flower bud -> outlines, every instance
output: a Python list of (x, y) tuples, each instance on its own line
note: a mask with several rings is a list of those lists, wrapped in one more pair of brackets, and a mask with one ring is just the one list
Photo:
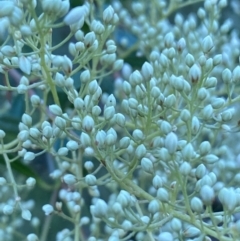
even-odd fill
[(190, 68), (189, 73), (189, 77), (192, 83), (196, 83), (200, 80), (201, 76), (201, 68), (196, 64), (195, 64)]
[(63, 22), (67, 25), (71, 25), (76, 23), (83, 18), (85, 18), (86, 14), (87, 14), (87, 10), (86, 6), (79, 6), (77, 7), (76, 7), (69, 11), (69, 12), (64, 18)]
[(202, 46), (203, 52), (206, 53), (211, 52), (209, 51), (213, 48), (214, 44), (213, 46), (213, 41), (211, 37), (209, 35), (207, 36), (203, 39)]
[(152, 214), (154, 215), (155, 214), (159, 212), (160, 210), (160, 206), (158, 201), (154, 199), (154, 200), (151, 201), (148, 206), (148, 211)]
[(151, 174), (153, 173), (153, 169), (154, 170), (152, 161), (149, 159), (144, 157), (144, 158), (141, 159), (141, 166), (144, 171)]
[(94, 127), (95, 124), (93, 118), (90, 116), (88, 115), (84, 117), (82, 122), (82, 126), (85, 131), (87, 132), (91, 132)]
[(148, 62), (144, 62), (143, 66), (142, 67), (141, 71), (143, 78), (147, 81), (149, 81), (153, 75), (153, 69), (152, 65)]
[(103, 12), (103, 19), (104, 23), (109, 24), (111, 24), (112, 19), (113, 21), (114, 13), (114, 8), (113, 10), (112, 6), (108, 6)]
[(136, 149), (135, 152), (136, 157), (139, 159), (145, 156), (146, 152), (146, 146), (145, 148), (144, 144), (139, 145)]
[(198, 212), (196, 213), (201, 213), (203, 209), (203, 204), (201, 200), (197, 197), (193, 197), (191, 200), (190, 204), (193, 211)]
[(85, 181), (88, 186), (92, 186), (96, 185), (97, 180), (95, 176), (91, 174), (89, 174), (85, 176)]
[(162, 202), (168, 202), (169, 200), (169, 195), (166, 189), (164, 188), (159, 188), (157, 191), (157, 198)]
[(174, 154), (175, 153), (177, 149), (178, 139), (175, 133), (171, 132), (168, 134), (167, 135), (165, 141), (165, 146), (168, 151), (170, 154)]
[(76, 151), (79, 147), (78, 143), (75, 141), (71, 140), (67, 142), (66, 146), (68, 149), (68, 150), (72, 151)]
[(42, 208), (42, 209), (45, 213), (45, 215), (50, 215), (54, 210), (55, 209), (51, 206), (53, 205), (45, 204)]
[(34, 187), (36, 183), (36, 179), (31, 177), (29, 177), (26, 181), (27, 186), (30, 187)]
[(75, 184), (77, 181), (76, 177), (74, 175), (70, 174), (65, 174), (63, 178), (63, 180), (66, 184), (70, 186)]
[(204, 185), (200, 190), (200, 194), (201, 198), (204, 203), (204, 204), (209, 205), (211, 205), (213, 201), (215, 196), (213, 188), (208, 185)]

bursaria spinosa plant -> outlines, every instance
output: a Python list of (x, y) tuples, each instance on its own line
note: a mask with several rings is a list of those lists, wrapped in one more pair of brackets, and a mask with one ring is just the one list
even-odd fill
[[(240, 174), (239, 131), (240, 75), (239, 56), (240, 44), (239, 33), (233, 19), (237, 1), (213, 0), (127, 1), (86, 1), (73, 8), (68, 0), (13, 0), (0, 2), (1, 41), (0, 52), (0, 96), (1, 100), (0, 121), (0, 224), (0, 241), (47, 241), (51, 240), (62, 241), (144, 241), (208, 241), (212, 240), (227, 241), (240, 241)], [(197, 9), (191, 14), (184, 15), (185, 8), (189, 12), (190, 6)]]

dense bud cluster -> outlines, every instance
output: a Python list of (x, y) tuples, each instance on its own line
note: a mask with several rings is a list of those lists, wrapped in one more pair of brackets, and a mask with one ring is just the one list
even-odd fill
[[(69, 0), (21, 0), (17, 1), (1, 1), (0, 8), (1, 37), (0, 56), (0, 72), (4, 80), (0, 82), (0, 93), (15, 92), (16, 99), (12, 106), (4, 100), (4, 108), (0, 112), (0, 157), (6, 169), (0, 171), (0, 205), (2, 213), (0, 232), (0, 240), (8, 241), (20, 238), (29, 241), (55, 240), (60, 241), (146, 240), (169, 241), (210, 240), (214, 238), (220, 241), (238, 241), (240, 234), (240, 189), (238, 133), (239, 129), (240, 39), (232, 24), (232, 19), (220, 20), (221, 14), (228, 5), (226, 0), (204, 0), (195, 14), (184, 16), (179, 13), (180, 8), (200, 1), (197, 0), (177, 1), (133, 1), (125, 4), (115, 0), (108, 5), (103, 1), (86, 1), (82, 5), (71, 8)], [(13, 119), (18, 132), (7, 129), (1, 118), (13, 113), (20, 118)], [(60, 41), (56, 36), (59, 28), (64, 26), (66, 38)], [(21, 227), (28, 224), (27, 232), (20, 233)], [(220, 204), (221, 210), (215, 211), (216, 201)], [(41, 217), (37, 209), (43, 211)], [(167, 20), (172, 15), (173, 21)], [(44, 195), (39, 199), (39, 193)]]

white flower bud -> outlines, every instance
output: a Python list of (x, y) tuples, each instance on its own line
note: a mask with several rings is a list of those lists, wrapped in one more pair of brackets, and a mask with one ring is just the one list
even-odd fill
[(90, 116), (88, 115), (84, 117), (82, 122), (82, 126), (85, 131), (87, 132), (91, 132), (94, 127), (95, 124), (93, 118)]
[(91, 139), (89, 135), (83, 132), (82, 131), (80, 138), (81, 144), (85, 147), (92, 145), (91, 144)]
[(110, 133), (106, 135), (105, 142), (108, 146), (111, 146), (115, 144), (117, 139), (116, 136)]
[(36, 179), (32, 177), (29, 177), (26, 181), (27, 186), (30, 187), (34, 187), (36, 183)]
[(104, 118), (108, 121), (113, 118), (114, 114), (115, 114), (115, 110), (114, 106), (110, 106), (106, 108), (105, 107), (104, 114)]
[(86, 161), (84, 164), (85, 169), (89, 172), (91, 172), (94, 167), (94, 165), (92, 161)]
[(210, 52), (214, 45), (213, 46), (213, 41), (211, 37), (209, 35), (207, 36), (203, 39), (202, 46), (203, 52), (206, 53)]
[(200, 164), (197, 168), (195, 172), (195, 176), (199, 179), (201, 179), (206, 173), (206, 166), (205, 168), (204, 164)]
[(120, 71), (123, 67), (124, 61), (121, 59), (119, 59), (115, 61), (113, 65), (113, 70), (116, 71)]
[(215, 55), (213, 59), (213, 65), (216, 66), (220, 64), (221, 64), (222, 60), (222, 54), (217, 54), (219, 55)]
[(27, 126), (30, 127), (32, 124), (32, 117), (27, 114), (23, 114), (22, 118), (22, 122)]
[(6, 45), (2, 47), (1, 50), (2, 54), (7, 57), (9, 57), (9, 58), (14, 56), (16, 54), (14, 48), (12, 46)]
[(145, 137), (142, 131), (138, 129), (136, 129), (134, 130), (132, 135), (135, 140), (138, 141), (143, 141)]
[(86, 48), (88, 48), (92, 46), (96, 38), (95, 33), (94, 32), (90, 32), (86, 34), (84, 38), (84, 44)]
[(104, 200), (100, 199), (98, 199), (95, 204), (94, 206), (90, 206), (92, 207), (91, 209), (92, 215), (98, 218), (102, 218), (106, 216), (107, 215), (108, 207), (108, 206)]
[(152, 161), (148, 158), (145, 158), (145, 157), (141, 159), (141, 166), (144, 171), (148, 173), (152, 174), (154, 169)]
[(173, 107), (174, 106), (176, 102), (176, 98), (174, 94), (172, 94), (168, 96), (167, 97), (164, 102), (164, 105), (169, 108)]
[(30, 136), (34, 138), (34, 139), (38, 139), (41, 135), (41, 133), (38, 129), (34, 127), (35, 128), (30, 128), (29, 131)]
[(118, 215), (123, 213), (122, 207), (120, 203), (119, 202), (115, 202), (112, 207), (112, 209), (113, 213)]
[(232, 78), (233, 82), (237, 84), (238, 83), (240, 82), (240, 66), (236, 66), (238, 67), (235, 67), (232, 74)]
[(220, 109), (225, 104), (225, 100), (221, 98), (214, 98), (211, 100), (211, 104), (214, 109)]
[(202, 232), (198, 229), (194, 227), (191, 227), (187, 228), (185, 231), (184, 229), (183, 236), (187, 238), (192, 238), (200, 235), (201, 233)]
[(192, 169), (191, 165), (187, 162), (183, 162), (180, 167), (179, 170), (182, 175), (186, 176), (190, 174)]
[(162, 202), (168, 202), (169, 200), (169, 196), (168, 191), (164, 188), (159, 188), (157, 191), (157, 198)]
[(138, 70), (135, 70), (129, 77), (129, 81), (132, 86), (135, 86), (142, 83), (143, 79), (142, 75), (141, 74)]
[(196, 213), (201, 213), (203, 209), (203, 204), (201, 200), (197, 197), (193, 197), (191, 200), (190, 204), (193, 211), (198, 212)]
[(94, 175), (90, 174), (89, 174), (85, 176), (85, 181), (88, 186), (92, 186), (96, 185), (97, 181), (96, 177)]
[(93, 106), (92, 110), (92, 114), (97, 117), (98, 116), (100, 115), (102, 110), (101, 109), (99, 106)]
[(172, 127), (169, 122), (165, 121), (161, 121), (160, 128), (163, 133), (166, 134), (170, 133), (172, 131)]
[(119, 113), (118, 112), (115, 116), (115, 120), (116, 124), (117, 124), (122, 127), (126, 126), (125, 125), (125, 120), (126, 122), (125, 117), (123, 114)]
[(221, 117), (223, 121), (230, 121), (232, 118), (234, 113), (234, 109), (227, 109), (227, 110), (221, 113)]
[(184, 108), (181, 112), (180, 116), (183, 121), (186, 122), (190, 119), (191, 115), (189, 111), (190, 110), (185, 109)]
[(146, 152), (146, 146), (145, 148), (144, 144), (139, 145), (136, 149), (135, 152), (136, 157), (139, 159), (145, 156)]
[(2, 130), (0, 128), (0, 140), (4, 138), (6, 135), (6, 133)]
[(53, 114), (57, 116), (61, 116), (62, 114), (62, 110), (59, 106), (54, 104), (55, 105), (51, 105), (50, 104), (49, 109)]
[(208, 185), (204, 185), (200, 190), (200, 194), (201, 198), (204, 203), (204, 204), (208, 205), (212, 204), (213, 201), (215, 196), (213, 188)]
[(63, 180), (66, 184), (70, 186), (74, 185), (77, 181), (76, 177), (74, 175), (70, 174), (65, 174), (63, 178)]
[(10, 1), (11, 2), (7, 1), (2, 1), (1, 3), (2, 5), (0, 9), (0, 18), (6, 17), (8, 16), (13, 12), (14, 8), (14, 3)]
[(132, 87), (131, 89), (131, 87), (130, 83), (126, 81), (124, 81), (123, 84), (123, 90), (126, 95), (130, 95)]
[(18, 95), (19, 94), (25, 94), (28, 89), (29, 88), (25, 85), (21, 84), (17, 86)]
[(154, 200), (151, 201), (148, 206), (148, 211), (152, 214), (154, 215), (155, 214), (159, 212), (160, 210), (160, 206), (158, 201), (154, 199)]
[(91, 74), (90, 76), (90, 72), (87, 68), (87, 70), (85, 70), (81, 73), (80, 78), (81, 83), (83, 83), (83, 84), (88, 82), (89, 80), (90, 82)]
[(128, 231), (131, 230), (133, 225), (132, 222), (131, 222), (128, 220), (124, 220), (122, 224), (122, 228), (124, 231)]
[(194, 65), (195, 61), (194, 57), (192, 57), (194, 56), (188, 53), (185, 58), (185, 63), (186, 63), (188, 67), (192, 67)]
[(29, 162), (35, 159), (35, 154), (32, 152), (26, 152), (24, 156), (24, 161)]
[(6, 215), (11, 215), (13, 213), (14, 209), (14, 207), (10, 205), (5, 205), (3, 208), (3, 213)]
[(159, 175), (155, 175), (152, 181), (152, 183), (155, 189), (158, 189), (163, 186), (163, 182), (161, 177)]
[(180, 38), (178, 42), (177, 43), (177, 49), (180, 53), (181, 52), (185, 49), (186, 45), (186, 42), (184, 38)]
[(153, 75), (153, 69), (152, 65), (148, 62), (144, 62), (144, 64), (142, 66), (141, 72), (144, 79), (148, 81), (150, 80)]
[(36, 235), (32, 233), (30, 234), (28, 234), (27, 239), (27, 241), (38, 241), (39, 240), (37, 236), (38, 235)]
[(22, 142), (24, 142), (28, 140), (29, 136), (29, 131), (27, 130), (21, 130), (18, 135), (18, 139)]
[(31, 212), (29, 210), (25, 209), (21, 211), (23, 212), (21, 214), (22, 218), (28, 221), (30, 221), (32, 216)]
[(203, 161), (207, 163), (208, 164), (213, 164), (219, 160), (220, 159), (216, 156), (217, 155), (209, 154), (203, 157)]
[(197, 117), (195, 116), (193, 116), (192, 121), (192, 127), (191, 125), (193, 134), (196, 134), (198, 131), (200, 127), (200, 123)]
[(173, 241), (174, 240), (172, 234), (168, 232), (162, 232), (158, 235), (157, 240), (160, 241)]
[(222, 75), (222, 79), (225, 84), (230, 84), (232, 80), (232, 72), (227, 68), (223, 70)]
[(66, 123), (65, 119), (62, 118), (58, 116), (54, 119), (56, 120), (54, 121), (56, 126), (61, 130), (64, 130), (66, 127)]
[(202, 115), (204, 119), (208, 120), (212, 118), (213, 113), (213, 109), (211, 104), (208, 104), (207, 107), (206, 105), (202, 111)]
[(31, 71), (31, 63), (28, 58), (24, 56), (20, 56), (19, 59), (19, 64), (18, 62), (20, 70), (25, 73), (25, 74), (30, 75)]
[(47, 214), (47, 216), (51, 214), (54, 210), (55, 209), (51, 206), (53, 205), (45, 204), (42, 208), (42, 209), (45, 213), (46, 216)]
[(205, 100), (208, 95), (208, 93), (206, 89), (207, 88), (203, 88), (203, 87), (199, 89), (197, 94), (197, 98), (201, 101)]
[(165, 141), (165, 146), (168, 151), (170, 154), (174, 154), (175, 153), (177, 149), (178, 139), (175, 133), (171, 132), (168, 134), (167, 135)]
[(72, 72), (72, 62), (65, 54), (63, 57), (63, 65), (62, 63), (63, 67), (62, 65), (63, 71), (66, 72), (64, 73), (68, 75), (69, 74)]
[(151, 90), (151, 96), (156, 99), (159, 98), (159, 97), (161, 93), (160, 89), (156, 86), (154, 86)]
[(68, 149), (68, 150), (72, 151), (76, 151), (79, 147), (78, 143), (75, 141), (71, 140), (67, 142), (66, 146)]
[(100, 35), (104, 33), (105, 29), (104, 25), (99, 21), (98, 21), (94, 19), (91, 24), (91, 30), (95, 32), (96, 34)]
[(4, 177), (0, 177), (0, 186), (2, 186), (6, 184), (7, 182), (5, 178)]
[(208, 88), (212, 88), (216, 87), (217, 83), (217, 78), (215, 77), (211, 77), (207, 78), (204, 85), (206, 89), (207, 88), (208, 90)]
[(130, 65), (126, 63), (123, 65), (122, 72), (122, 74), (124, 79), (129, 79), (130, 74), (132, 73), (132, 69), (131, 65)]
[(103, 12), (103, 21), (107, 24), (111, 24), (112, 21), (114, 16), (114, 8), (113, 10), (112, 6), (108, 6)]
[(86, 6), (80, 6), (76, 7), (69, 11), (69, 12), (64, 18), (64, 20), (63, 20), (66, 25), (70, 25), (75, 24), (80, 20), (83, 18), (84, 19), (87, 14), (87, 10)]
[(63, 156), (67, 156), (68, 152), (68, 148), (64, 147), (60, 147), (62, 148), (59, 148), (57, 153), (59, 154), (57, 155)]
[(175, 232), (179, 232), (182, 228), (182, 223), (179, 219), (175, 218), (173, 218), (171, 222), (171, 227)]
[(194, 150), (194, 149), (191, 143), (189, 143), (182, 149), (182, 153), (183, 157), (186, 161), (190, 161), (194, 156), (195, 155)]
[(48, 126), (47, 126), (43, 128), (42, 132), (43, 136), (47, 138), (48, 139), (50, 139), (51, 138), (53, 134), (53, 130), (52, 127)]
[(119, 147), (122, 149), (126, 149), (130, 144), (130, 138), (128, 137), (123, 137), (119, 142)]
[(201, 76), (201, 68), (196, 64), (195, 64), (190, 68), (189, 73), (189, 77), (192, 83), (196, 83), (200, 80)]
[(96, 141), (96, 145), (99, 147), (103, 147), (105, 143), (106, 135), (106, 133), (102, 130), (101, 130), (97, 132), (95, 140)]
[(124, 208), (129, 206), (131, 202), (131, 198), (130, 194), (126, 191), (125, 190), (121, 190), (118, 196), (116, 201), (121, 204), (122, 207)]

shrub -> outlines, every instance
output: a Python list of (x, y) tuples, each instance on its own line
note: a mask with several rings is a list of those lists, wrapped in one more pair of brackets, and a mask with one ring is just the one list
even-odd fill
[[(0, 49), (1, 95), (12, 98), (3, 100), (1, 113), (0, 150), (2, 167), (0, 173), (0, 206), (3, 213), (1, 217), (0, 240), (56, 241), (145, 240), (171, 241), (176, 240), (216, 240), (225, 241), (240, 240), (240, 222), (237, 217), (240, 210), (239, 137), (239, 84), (240, 80), (239, 51), (240, 43), (238, 35), (230, 20), (221, 21), (221, 11), (228, 5), (226, 0), (206, 0), (194, 14), (185, 17), (178, 12), (180, 8), (200, 1), (141, 1), (125, 2), (113, 1), (110, 6), (101, 1), (86, 1), (83, 5), (70, 9), (69, 0), (22, 0), (18, 1), (1, 1), (0, 11), (2, 34), (5, 38)], [(67, 36), (57, 43), (59, 32)], [(14, 120), (19, 129), (16, 134), (11, 116)]]

